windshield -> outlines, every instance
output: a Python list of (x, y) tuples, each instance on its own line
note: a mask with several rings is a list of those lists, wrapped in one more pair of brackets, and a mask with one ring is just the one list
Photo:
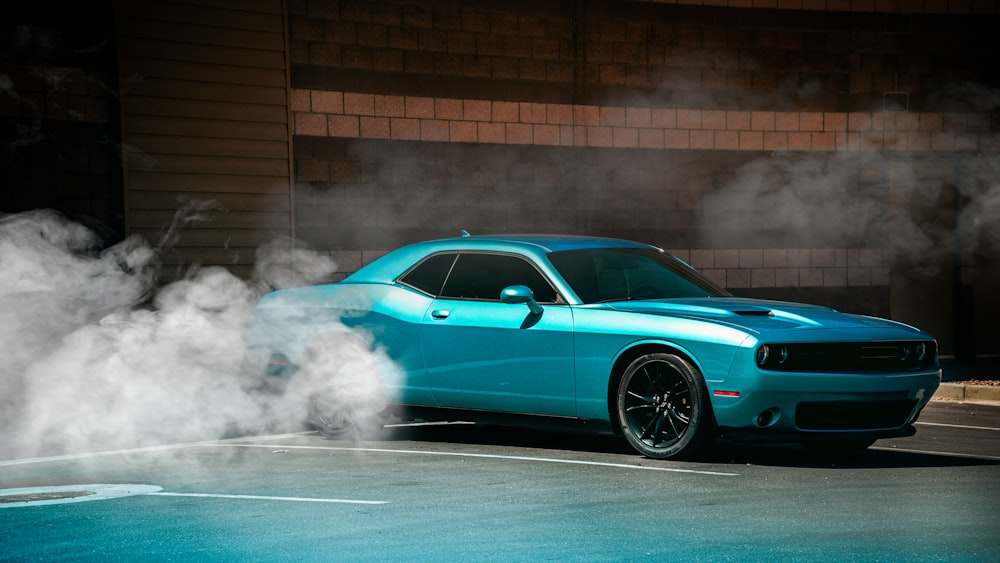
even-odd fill
[(731, 295), (670, 254), (649, 249), (617, 248), (602, 248), (565, 251), (550, 253), (547, 258), (581, 300), (586, 303), (642, 299), (653, 299), (730, 296)]

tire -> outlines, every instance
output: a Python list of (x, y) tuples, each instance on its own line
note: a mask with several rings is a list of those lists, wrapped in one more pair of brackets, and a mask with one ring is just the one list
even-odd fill
[(329, 397), (317, 395), (310, 398), (307, 422), (324, 436), (331, 439), (362, 440), (371, 440), (381, 438), (389, 414), (388, 410), (376, 412), (367, 412), (362, 409), (358, 409)]
[(306, 422), (328, 438), (360, 440), (379, 438), (389, 413), (386, 393), (381, 378), (381, 361), (365, 342), (348, 334), (331, 332), (320, 335), (311, 340), (306, 349), (303, 364), (293, 383), (295, 394), (305, 400)]
[(647, 457), (657, 459), (690, 459), (696, 456), (715, 440), (716, 427), (704, 380), (696, 368), (684, 359), (670, 353), (651, 353), (634, 360), (624, 371), (617, 390), (617, 416), (621, 431), (631, 446)]

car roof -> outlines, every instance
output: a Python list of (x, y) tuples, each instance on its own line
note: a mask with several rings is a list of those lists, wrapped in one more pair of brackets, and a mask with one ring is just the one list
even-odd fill
[(586, 236), (542, 234), (497, 234), (487, 235), (465, 236), (414, 243), (395, 250), (364, 267), (343, 281), (357, 283), (390, 283), (422, 258), (437, 253), (445, 252), (478, 251), (509, 252), (533, 257), (539, 261), (549, 252), (595, 248), (641, 248), (659, 250), (654, 246), (620, 239)]

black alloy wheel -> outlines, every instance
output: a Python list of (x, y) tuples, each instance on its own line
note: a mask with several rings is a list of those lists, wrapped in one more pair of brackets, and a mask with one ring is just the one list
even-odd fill
[(627, 367), (618, 387), (617, 402), (618, 422), (625, 437), (634, 448), (647, 457), (658, 459), (689, 459), (697, 455), (714, 440), (716, 430), (705, 383), (697, 369), (684, 359), (669, 353), (651, 353), (638, 358)]

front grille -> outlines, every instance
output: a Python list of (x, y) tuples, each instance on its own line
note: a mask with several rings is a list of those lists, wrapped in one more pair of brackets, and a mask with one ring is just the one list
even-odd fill
[(802, 402), (797, 405), (795, 415), (796, 427), (805, 430), (868, 430), (898, 428), (907, 423), (917, 401), (909, 400), (885, 400), (887, 401), (841, 402)]
[(936, 345), (934, 341), (889, 341), (885, 342), (855, 342), (767, 344), (768, 354), (758, 354), (758, 364), (764, 369), (789, 372), (849, 373), (886, 373), (932, 369), (937, 363)]

